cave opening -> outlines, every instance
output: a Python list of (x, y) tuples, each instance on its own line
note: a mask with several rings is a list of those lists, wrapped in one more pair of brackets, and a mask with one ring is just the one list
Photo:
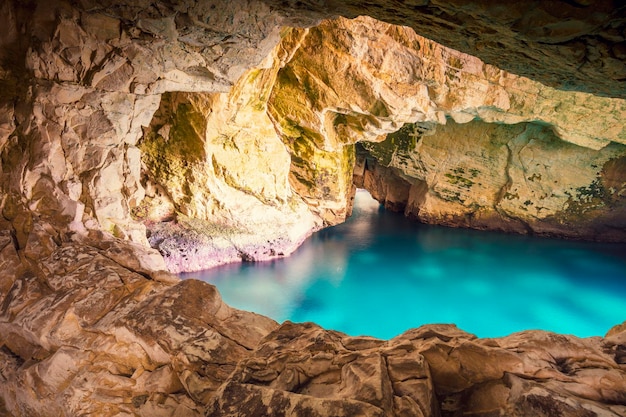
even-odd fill
[[(624, 7), (613, 0), (508, 2), (476, 1), (337, 2), (265, 0), (223, 1), (0, 1), (5, 23), (0, 26), (0, 414), (19, 415), (404, 415), (431, 416), (512, 414), (625, 415), (625, 324), (615, 326), (602, 338), (583, 339), (544, 332), (524, 332), (499, 339), (478, 339), (451, 325), (427, 325), (389, 341), (346, 336), (330, 329), (387, 338), (424, 323), (452, 322), (481, 337), (534, 328), (595, 336), (623, 320), (624, 246), (532, 239), (529, 234), (626, 241), (625, 101), (606, 98), (626, 96)], [(290, 313), (273, 318), (321, 323), (283, 323), (229, 306), (264, 312), (236, 301), (252, 297)], [(231, 265), (211, 269), (226, 302), (215, 287), (195, 279), (180, 280), (171, 272), (207, 269), (226, 262)], [(480, 233), (429, 224), (512, 231), (527, 235)], [(379, 18), (319, 20), (331, 16), (356, 16), (365, 13)], [(602, 98), (570, 91), (596, 91)], [(512, 74), (488, 64), (505, 64)], [(485, 63), (459, 51), (481, 55)]]
[[(0, 224), (0, 414), (17, 415), (397, 415), (590, 414), (625, 416), (625, 324), (615, 326), (602, 338), (581, 338), (544, 332), (526, 332), (499, 339), (478, 339), (453, 326), (424, 326), (391, 341), (346, 336), (330, 329), (388, 337), (424, 323), (450, 322), (479, 335), (502, 335), (519, 329), (538, 328), (595, 336), (624, 319), (624, 246), (531, 238), (529, 234), (626, 242), (626, 105), (626, 86), (624, 6), (613, 0), (408, 2), (232, 1), (7, 1), (0, 2)], [(271, 317), (322, 323), (284, 323), (228, 306), (240, 306), (233, 296), (282, 306), (295, 315)], [(179, 280), (174, 272), (206, 269), (229, 261), (229, 266), (213, 268), (226, 299), (211, 285), (195, 279)], [(507, 235), (437, 227), (431, 224), (520, 232)], [(331, 16), (356, 16), (367, 13), (380, 18), (319, 20)], [(383, 204), (373, 201), (354, 184), (364, 187)], [(487, 309), (495, 302), (513, 310)], [(228, 275), (231, 268), (249, 281)]]
[[(427, 42), (408, 30), (398, 31), (394, 40), (368, 35), (367, 42), (386, 42), (386, 54), (347, 70), (350, 76), (336, 72), (341, 59), (354, 59), (347, 51), (313, 54), (310, 38), (323, 43), (333, 29), (359, 37), (363, 28), (383, 24), (366, 19), (329, 21), (308, 30), (286, 29), (281, 49), (298, 41), (289, 61), (270, 62), (243, 75), (229, 93), (166, 92), (140, 142), (147, 198), (133, 213), (147, 226), (149, 243), (163, 254), (170, 271), (215, 284), (228, 304), (279, 320), (310, 321), (354, 335), (366, 334), (386, 339), (425, 323), (452, 323), (485, 338), (533, 328), (587, 336), (604, 334), (624, 309), (626, 267), (618, 255), (626, 247), (532, 239), (529, 235), (577, 237), (601, 236), (601, 240), (620, 240), (624, 208), (624, 171), (619, 169), (626, 147), (615, 142), (594, 150), (595, 144), (582, 129), (562, 130), (566, 121), (549, 114), (538, 121), (530, 103), (535, 85), (499, 72), (495, 83), (491, 67), (428, 43), (436, 53), (427, 59), (443, 59), (444, 65), (416, 78), (417, 52), (396, 39)], [(370, 66), (384, 67), (395, 54), (398, 47), (408, 59), (387, 69), (388, 73), (372, 75)], [(406, 92), (409, 82), (390, 84), (389, 77), (411, 72), (418, 87)], [(520, 233), (524, 237), (434, 227), (429, 224)], [(551, 95), (541, 106), (568, 106), (569, 101), (556, 92), (546, 90)], [(477, 105), (473, 89), (489, 91), (493, 95)], [(622, 104), (607, 100), (606, 105), (619, 109)], [(572, 252), (585, 261), (571, 261)]]

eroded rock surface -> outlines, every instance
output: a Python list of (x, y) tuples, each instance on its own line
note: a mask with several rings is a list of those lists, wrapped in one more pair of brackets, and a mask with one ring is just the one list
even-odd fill
[(22, 258), (12, 238), (2, 240), (1, 265), (17, 264), (19, 272), (9, 281), (4, 281), (0, 301), (0, 394), (8, 416), (100, 415), (105, 416), (290, 416), (309, 415), (332, 416), (456, 416), (464, 414), (507, 417), (526, 416), (623, 416), (626, 411), (626, 333), (623, 325), (614, 327), (607, 336), (584, 339), (538, 331), (523, 332), (499, 339), (479, 339), (450, 325), (433, 325), (411, 330), (388, 341), (365, 337), (351, 337), (310, 324), (278, 323), (255, 314), (235, 310), (224, 304), (213, 286), (196, 280), (179, 281), (169, 274), (143, 271), (136, 259), (149, 263), (150, 254), (121, 241), (114, 245), (96, 240), (66, 243), (52, 247), (50, 254), (34, 262)]
[(8, 24), (2, 26), (0, 120), (0, 149), (2, 153), (2, 203), (4, 217), (12, 221), (19, 234), (28, 234), (33, 215), (42, 219), (60, 232), (67, 231), (83, 234), (90, 230), (102, 231), (146, 245), (145, 227), (131, 216), (131, 211), (139, 207), (146, 194), (141, 178), (141, 151), (137, 146), (144, 127), (149, 126), (165, 92), (200, 92), (207, 95), (226, 92), (245, 71), (261, 63), (279, 40), (281, 26), (315, 24), (318, 18), (301, 16), (291, 21), (288, 13), (275, 13), (262, 2), (202, 3), (176, 6), (136, 2), (107, 4), (86, 1), (78, 6), (61, 1), (24, 3), (4, 1), (0, 9)]
[(461, 125), (450, 121), (445, 125), (408, 125), (381, 143), (363, 143), (362, 160), (356, 171), (355, 182), (371, 191), (372, 195), (392, 210), (399, 211), (424, 222), (457, 226), (604, 240), (624, 240), (626, 179), (621, 168), (626, 152), (624, 145), (612, 144), (598, 151), (583, 148), (559, 140), (550, 129), (540, 125), (525, 123), (510, 126), (476, 121)]
[(230, 262), (259, 261), (290, 255), (310, 233), (322, 226), (321, 220), (311, 212), (308, 205), (293, 191), (288, 181), (291, 163), (288, 151), (276, 133), (266, 113), (262, 96), (273, 86), (266, 79), (276, 74), (276, 68), (249, 72), (229, 94), (208, 95), (185, 93), (163, 94), (161, 105), (141, 143), (147, 197), (133, 213), (148, 226), (150, 244), (162, 251), (171, 272), (199, 270)]
[(131, 248), (128, 243), (104, 244), (95, 240), (63, 244), (53, 249), (49, 256), (30, 262), (20, 260), (12, 240), (3, 247), (1, 258), (4, 266), (12, 263), (20, 266), (10, 282), (3, 281), (0, 302), (0, 392), (9, 415), (19, 416), (128, 415), (159, 416), (201, 416), (203, 406), (231, 373), (240, 360), (247, 357), (260, 339), (276, 327), (276, 323), (268, 318), (232, 309), (223, 303), (215, 287), (196, 280), (180, 281), (166, 272), (142, 272), (136, 260), (151, 254), (140, 248)]
[(444, 47), (417, 35), (412, 29), (363, 18), (326, 20), (315, 28), (283, 30), (281, 42), (261, 66), (242, 77), (230, 93), (207, 96), (191, 93), (166, 95), (142, 143), (147, 175), (166, 194), (177, 211), (209, 223), (203, 230), (223, 230), (219, 238), (201, 239), (188, 220), (176, 223), (173, 233), (170, 226), (150, 226), (154, 234), (150, 242), (165, 254), (170, 270), (189, 270), (240, 259), (257, 260), (290, 253), (311, 230), (345, 221), (354, 191), (355, 143), (360, 143), (377, 165), (392, 169), (378, 176), (379, 168), (366, 169), (368, 178), (356, 181), (391, 208), (429, 223), (605, 240), (625, 240), (624, 177), (617, 168), (626, 152), (623, 118), (626, 113), (626, 101), (556, 90), (485, 64), (478, 59)]
[[(311, 29), (287, 29), (318, 24), (322, 18), (340, 14), (357, 15), (357, 3), (281, 3), (239, 0), (231, 2), (190, 2), (185, 4), (102, 2), (3, 2), (1, 11), (7, 22), (1, 30), (0, 148), (2, 152), (2, 215), (13, 223), (20, 247), (39, 218), (59, 234), (101, 231), (148, 246), (145, 219), (168, 220), (179, 213), (186, 216), (173, 230), (156, 226), (150, 243), (161, 248), (172, 271), (196, 269), (238, 259), (266, 259), (291, 252), (313, 230), (343, 221), (350, 211), (355, 141), (380, 141), (407, 123), (482, 120), (493, 124), (538, 121), (550, 125), (560, 139), (597, 150), (612, 142), (624, 142), (624, 101), (553, 89), (491, 66), (507, 56), (508, 66), (551, 85), (577, 87), (619, 97), (624, 85), (619, 62), (624, 26), (622, 10), (600, 0), (593, 5), (565, 2), (554, 8), (537, 3), (533, 9), (506, 6), (506, 10), (479, 2), (395, 4), (391, 7), (368, 3), (368, 14), (408, 25), (402, 28), (368, 18), (331, 20)], [(462, 50), (475, 52), (490, 64), (422, 38), (410, 27)], [(610, 194), (621, 192), (621, 176), (611, 175)], [(538, 19), (550, 29), (540, 34), (529, 27)], [(229, 236), (195, 238), (218, 229)], [(433, 219), (459, 215), (456, 207)], [(502, 47), (512, 47), (516, 58), (502, 53)], [(574, 193), (570, 206), (581, 203)], [(582, 217), (599, 216), (588, 209)], [(592, 182), (578, 186), (591, 190)], [(524, 53), (514, 49), (525, 43)], [(567, 16), (567, 25), (556, 23)]]
[[(342, 207), (348, 207), (352, 184), (346, 180), (346, 165), (355, 166), (356, 184), (365, 188), (388, 207), (429, 223), (605, 240), (625, 240), (626, 177), (619, 168), (626, 153), (623, 117), (626, 113), (626, 100), (612, 100), (581, 93), (566, 93), (508, 73), (418, 36), (411, 29), (392, 26), (369, 18), (327, 20), (316, 27), (290, 34), (300, 43), (290, 60), (282, 67), (268, 103), (269, 114), (292, 154), (292, 186), (307, 201), (314, 201), (324, 220), (331, 224), (342, 220)], [(362, 161), (354, 165), (353, 143), (358, 143), (370, 160), (365, 170)], [(285, 38), (287, 45), (297, 41)]]
[(605, 338), (580, 339), (543, 332), (523, 332), (499, 339), (480, 340), (449, 325), (433, 325), (411, 330), (389, 341), (384, 341), (363, 337), (350, 337), (309, 324), (285, 323), (266, 337), (250, 357), (240, 362), (236, 370), (207, 407), (206, 416), (308, 415), (329, 416), (454, 416), (466, 415), (514, 417), (519, 416), (622, 416), (626, 411), (626, 371), (616, 353), (624, 332)]

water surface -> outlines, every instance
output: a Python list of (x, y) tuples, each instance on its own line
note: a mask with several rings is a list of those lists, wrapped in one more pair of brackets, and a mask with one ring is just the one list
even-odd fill
[(265, 315), (279, 321), (313, 321), (326, 328), (343, 331), (351, 335), (368, 335), (387, 339), (413, 327), (429, 323), (455, 323), (461, 328), (480, 337), (496, 337), (527, 329), (543, 329), (582, 337), (604, 335), (609, 328), (626, 320), (626, 245), (578, 242), (440, 227), (415, 223), (398, 214), (385, 211), (365, 191), (357, 192), (354, 214), (346, 223), (314, 234), (289, 258), (264, 263), (228, 265), (201, 272), (183, 274), (182, 277), (202, 279), (217, 286), (224, 300), (231, 306)]

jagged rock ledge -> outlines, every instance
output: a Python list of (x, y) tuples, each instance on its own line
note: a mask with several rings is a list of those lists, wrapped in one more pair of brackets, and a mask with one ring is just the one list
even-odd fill
[(626, 415), (626, 323), (616, 327), (604, 337), (580, 338), (539, 331), (527, 331), (496, 339), (479, 339), (451, 325), (430, 325), (408, 331), (388, 341), (365, 337), (352, 337), (308, 323), (279, 323), (255, 314), (236, 310), (224, 304), (214, 286), (192, 279), (181, 281), (164, 272), (150, 272), (145, 266), (156, 266), (150, 253), (144, 253), (122, 241), (114, 246), (96, 240), (62, 244), (37, 261), (22, 257), (10, 235), (4, 232), (0, 241), (0, 265), (17, 269), (18, 274), (0, 279), (0, 385), (1, 411), (8, 416), (222, 416), (418, 416), (449, 417), (463, 415), (514, 417), (518, 416), (615, 417)]
[(268, 224), (256, 226), (261, 230), (251, 231), (249, 227), (236, 229), (222, 225), (209, 224), (205, 222), (191, 221), (180, 216), (176, 221), (160, 222), (148, 225), (148, 240), (151, 246), (158, 249), (166, 262), (167, 270), (173, 273), (177, 273), (203, 270), (230, 263), (249, 262), (260, 262), (288, 256), (298, 249), (312, 231), (310, 227), (301, 227), (295, 235), (288, 230), (281, 229)]

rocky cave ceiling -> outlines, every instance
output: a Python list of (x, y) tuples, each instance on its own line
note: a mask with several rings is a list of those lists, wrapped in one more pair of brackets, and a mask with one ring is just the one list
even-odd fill
[[(251, 63), (269, 51), (255, 45), (279, 26), (311, 26), (321, 19), (341, 15), (347, 17), (366, 15), (391, 23), (411, 27), (419, 34), (453, 49), (475, 56), (488, 63), (510, 72), (528, 77), (547, 85), (568, 90), (584, 91), (615, 97), (625, 97), (626, 72), (623, 62), (626, 57), (624, 4), (613, 0), (571, 0), (533, 1), (509, 3), (495, 0), (415, 1), (267, 1), (259, 2), (238, 0), (226, 3), (217, 1), (155, 2), (147, 0), (131, 2), (83, 0), (64, 4), (67, 11), (74, 2), (78, 9), (118, 18), (127, 28), (136, 27), (148, 34), (171, 40), (177, 40), (190, 46), (210, 49), (218, 44), (229, 45), (228, 50), (252, 47), (258, 50), (258, 54), (245, 55), (225, 54), (218, 69), (232, 81)], [(54, 30), (53, 18), (40, 12), (36, 14), (37, 36), (44, 37)], [(16, 12), (24, 19), (28, 19), (36, 5), (53, 8), (56, 2), (19, 2)], [(5, 43), (13, 43), (12, 36), (3, 36)], [(99, 25), (100, 34), (105, 36), (106, 26)]]

